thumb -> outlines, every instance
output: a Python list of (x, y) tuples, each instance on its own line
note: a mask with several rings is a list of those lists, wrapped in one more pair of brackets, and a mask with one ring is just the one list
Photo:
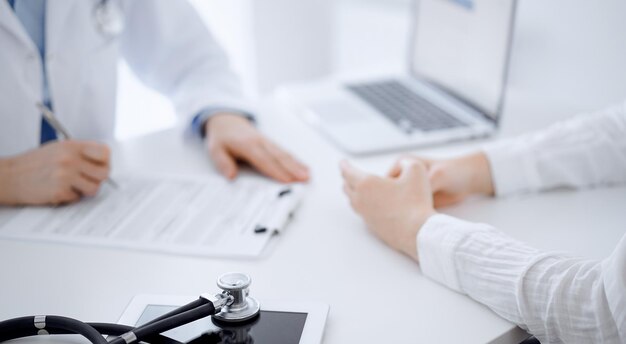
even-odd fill
[(341, 172), (344, 180), (351, 189), (354, 189), (358, 183), (367, 177), (367, 174), (358, 168), (354, 166), (346, 160), (340, 161)]
[(420, 183), (418, 184), (428, 183), (428, 172), (427, 167), (425, 163), (419, 160), (410, 159), (405, 159), (400, 161), (401, 171), (399, 177), (402, 180), (416, 182)]
[(428, 174), (428, 168), (425, 163), (419, 160), (411, 159), (402, 159), (399, 164), (400, 170), (399, 176), (400, 178), (412, 176), (420, 176), (425, 178)]
[[(407, 155), (397, 160), (389, 171), (387, 176), (391, 178), (397, 178), (401, 175), (403, 168), (403, 164), (405, 164), (409, 161), (418, 161), (424, 164), (424, 165), (428, 171), (432, 164), (432, 160), (420, 157), (416, 157), (411, 155)], [(407, 160), (407, 162), (403, 161)]]
[(210, 149), (210, 154), (219, 172), (227, 178), (231, 180), (235, 178), (237, 174), (238, 170), (236, 162), (234, 158), (222, 147), (218, 147)]
[(445, 175), (442, 164), (438, 164), (431, 168), (428, 172), (428, 177), (432, 188), (434, 192), (437, 192), (443, 190), (447, 183), (444, 179)]
[(431, 209), (433, 206), (433, 197), (431, 185), (428, 176), (428, 169), (424, 162), (414, 160), (403, 163), (403, 168), (399, 178), (400, 183), (404, 183), (401, 186), (410, 192), (415, 192), (415, 194), (423, 205), (428, 205)]
[(108, 162), (110, 158), (110, 149), (106, 145), (94, 142), (83, 142), (82, 145), (82, 155), (86, 158), (93, 161), (104, 163)]

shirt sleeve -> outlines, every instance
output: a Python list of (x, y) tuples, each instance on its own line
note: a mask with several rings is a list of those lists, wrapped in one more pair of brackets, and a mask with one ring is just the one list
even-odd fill
[(257, 123), (256, 122), (255, 117), (251, 114), (247, 113), (243, 113), (237, 109), (227, 109), (223, 108), (219, 109), (215, 108), (206, 108), (192, 118), (190, 129), (193, 134), (203, 139), (206, 135), (204, 125), (208, 119), (218, 114), (225, 113), (238, 115), (247, 119), (253, 124)]
[[(435, 215), (426, 222), (416, 238), (421, 269), (425, 275), (486, 305), (498, 314), (534, 334), (542, 342), (551, 343), (578, 342), (626, 343), (626, 235), (621, 241), (613, 254), (603, 261), (591, 261), (554, 252), (542, 252), (509, 237), (489, 225), (468, 222), (444, 215)], [(543, 131), (499, 143), (486, 148), (497, 195), (543, 190), (558, 187), (585, 187), (626, 182), (626, 103), (598, 113), (578, 116), (571, 120), (557, 124)]]
[(425, 275), (484, 304), (504, 318), (517, 324), (534, 335), (543, 343), (622, 343), (626, 341), (626, 237), (622, 239), (614, 253), (604, 261), (590, 261), (553, 252), (541, 252), (507, 236), (488, 225), (467, 222), (442, 214), (431, 217), (418, 233), (417, 242), (420, 265)]
[(572, 119), (554, 125), (545, 130), (491, 145), (485, 149), (491, 168), (496, 194), (503, 195), (521, 192), (531, 192), (562, 187), (574, 188), (626, 183), (626, 103), (619, 105), (597, 113), (579, 115)]
[(251, 117), (254, 112), (253, 106), (244, 96), (239, 80), (230, 67), (228, 57), (206, 27), (194, 8), (185, 0), (173, 1), (135, 0), (125, 2), (125, 30), (121, 37), (120, 47), (123, 57), (142, 82), (170, 98), (173, 102), (178, 113), (191, 125), (196, 115), (206, 116), (205, 109), (226, 109)]

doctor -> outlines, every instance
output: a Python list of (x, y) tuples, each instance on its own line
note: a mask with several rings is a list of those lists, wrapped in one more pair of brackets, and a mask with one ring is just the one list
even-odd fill
[[(251, 123), (252, 109), (245, 102), (236, 77), (229, 68), (228, 59), (190, 4), (185, 1), (152, 0), (0, 0), (0, 141), (0, 205), (56, 204), (77, 201), (82, 196), (95, 194), (110, 172), (110, 153), (107, 146), (97, 141), (112, 139), (115, 119), (117, 75), (118, 60), (123, 57), (142, 82), (171, 98), (177, 111), (196, 133), (205, 137), (209, 154), (222, 174), (231, 179), (237, 175), (237, 162), (246, 162), (264, 174), (282, 182), (304, 181), (308, 179), (308, 169), (259, 133)], [(56, 133), (35, 106), (38, 101), (48, 105), (76, 140), (56, 142)]]

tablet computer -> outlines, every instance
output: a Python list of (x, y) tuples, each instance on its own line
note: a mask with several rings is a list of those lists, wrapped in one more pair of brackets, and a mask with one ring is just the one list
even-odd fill
[[(304, 303), (289, 303), (284, 301), (270, 300), (259, 300), (261, 304), (261, 311), (258, 317), (244, 324), (228, 325), (213, 321), (211, 317), (204, 318), (164, 333), (168, 337), (186, 343), (239, 343), (272, 344), (276, 343), (289, 344), (319, 344), (322, 340), (326, 321), (330, 306), (324, 304)], [(158, 295), (139, 295), (134, 297), (119, 320), (119, 324), (138, 326), (192, 301), (198, 297)]]

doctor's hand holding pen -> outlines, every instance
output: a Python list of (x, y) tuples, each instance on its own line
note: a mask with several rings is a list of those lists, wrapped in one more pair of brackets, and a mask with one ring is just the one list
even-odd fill
[(110, 150), (106, 145), (94, 142), (68, 140), (51, 142), (20, 155), (9, 158), (0, 159), (0, 204), (14, 206), (29, 205), (63, 204), (77, 201), (83, 196), (92, 196), (96, 194), (102, 184), (109, 177), (110, 169)]

